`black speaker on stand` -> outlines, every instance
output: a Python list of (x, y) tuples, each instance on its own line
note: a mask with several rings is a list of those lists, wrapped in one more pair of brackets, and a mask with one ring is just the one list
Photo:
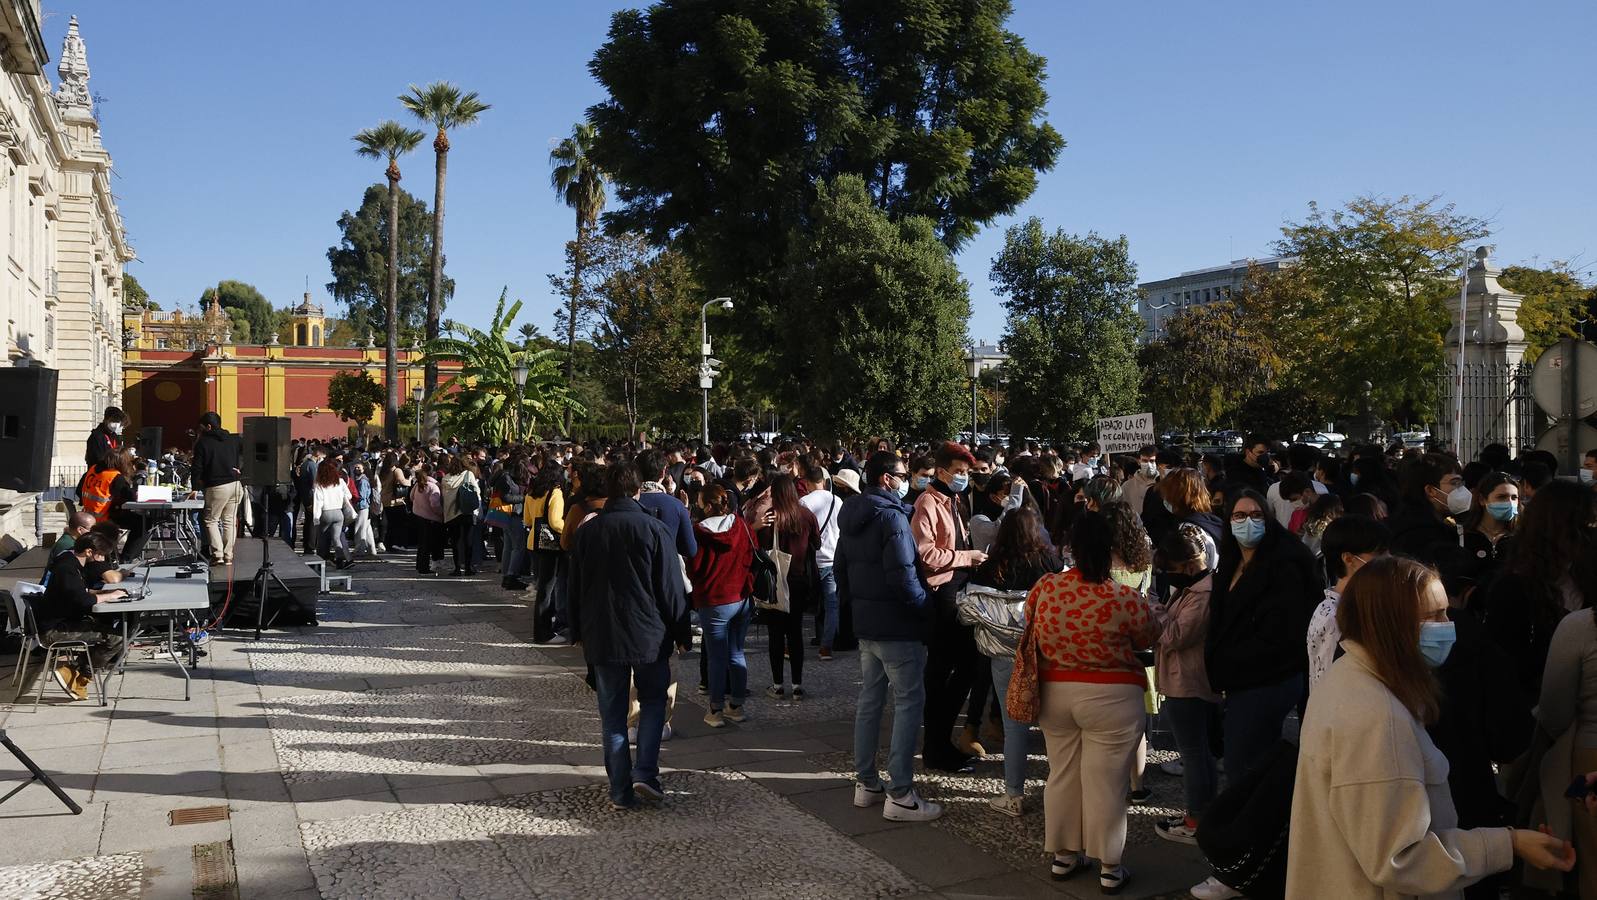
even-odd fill
[(136, 447), (139, 458), (146, 461), (158, 461), (162, 453), (164, 430), (162, 426), (145, 426), (140, 428), (138, 433)]
[(0, 487), (19, 492), (42, 492), (50, 487), (50, 466), (53, 450), (58, 371), (38, 366), (23, 367), (0, 367)]
[[(289, 485), (291, 422), (287, 417), (245, 417), (243, 424), (242, 480), (247, 485), (265, 488), (268, 493), (281, 490)], [(260, 529), (262, 563), (252, 579), (252, 595), (256, 606), (254, 639), (259, 640), (263, 628), (270, 627), (277, 615), (267, 619), (264, 613), (273, 583), (286, 595), (292, 597), (292, 591), (275, 573), (271, 555), (269, 529), (264, 527)]]

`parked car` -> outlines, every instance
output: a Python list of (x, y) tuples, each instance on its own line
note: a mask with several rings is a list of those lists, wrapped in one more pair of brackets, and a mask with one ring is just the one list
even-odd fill
[(1407, 449), (1416, 448), (1423, 448), (1431, 438), (1431, 434), (1426, 431), (1411, 431), (1395, 434), (1394, 439), (1402, 442), (1403, 446)]
[(1293, 436), (1292, 443), (1308, 445), (1323, 450), (1330, 450), (1339, 449), (1346, 440), (1346, 436), (1340, 433), (1332, 432), (1302, 432)]

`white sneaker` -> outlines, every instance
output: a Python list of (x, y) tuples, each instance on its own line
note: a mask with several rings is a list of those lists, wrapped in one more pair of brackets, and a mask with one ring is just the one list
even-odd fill
[(1203, 882), (1189, 889), (1191, 896), (1200, 900), (1232, 900), (1232, 898), (1241, 898), (1243, 894), (1222, 883), (1211, 875)]
[(853, 805), (859, 808), (868, 808), (874, 805), (882, 804), (886, 796), (885, 787), (879, 787), (873, 790), (861, 783), (855, 782)]
[(1023, 816), (1023, 797), (1005, 793), (994, 797), (989, 802), (990, 807), (999, 812), (1012, 817), (1019, 818)]
[(638, 737), (638, 728), (635, 726), (629, 726), (627, 730), (627, 739), (629, 744), (636, 744)]
[(889, 796), (883, 806), (883, 818), (891, 821), (922, 822), (934, 820), (940, 817), (943, 811), (942, 804), (924, 800), (912, 788), (905, 796), (897, 798)]
[(674, 733), (670, 723), (666, 723), (663, 727), (662, 731), (661, 740), (663, 742), (671, 740)]
[(1181, 777), (1184, 773), (1184, 767), (1182, 762), (1178, 757), (1160, 764), (1161, 771), (1168, 775), (1175, 777)]

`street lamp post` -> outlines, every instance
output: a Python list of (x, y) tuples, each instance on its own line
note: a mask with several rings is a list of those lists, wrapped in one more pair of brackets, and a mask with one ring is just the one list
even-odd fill
[(715, 376), (720, 373), (712, 367), (719, 362), (711, 359), (711, 345), (708, 337), (707, 324), (707, 309), (714, 304), (728, 310), (735, 308), (730, 297), (717, 297), (705, 302), (701, 307), (701, 363), (699, 368), (700, 382), (703, 400), (702, 413), (702, 444), (708, 447), (710, 440), (708, 409), (708, 395)]
[(995, 385), (992, 436), (995, 441), (999, 440), (1000, 430), (1000, 421), (999, 414), (1002, 392), (1006, 382), (1002, 368), (996, 371)]
[(512, 372), (517, 390), (517, 402), (514, 419), (517, 442), (523, 440), (526, 435), (521, 421), (524, 409), (524, 388), (528, 375), (528, 368), (524, 360), (517, 363)]
[(970, 446), (974, 450), (977, 445), (977, 434), (979, 426), (978, 415), (978, 378), (981, 368), (981, 359), (977, 353), (976, 346), (973, 342), (969, 349), (968, 363), (971, 382), (971, 421)]
[(422, 410), (422, 404), (424, 396), (424, 387), (419, 385), (413, 388), (413, 395), (416, 405), (416, 438), (419, 443), (421, 434)]

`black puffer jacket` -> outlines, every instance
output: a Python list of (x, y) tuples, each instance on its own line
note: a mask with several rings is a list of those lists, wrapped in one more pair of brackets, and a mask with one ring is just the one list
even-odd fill
[(680, 560), (670, 530), (632, 498), (618, 498), (609, 500), (593, 520), (577, 529), (573, 542), (568, 578), (571, 639), (582, 644), (589, 665), (646, 665), (670, 655), (673, 645), (687, 646), (693, 640)]

